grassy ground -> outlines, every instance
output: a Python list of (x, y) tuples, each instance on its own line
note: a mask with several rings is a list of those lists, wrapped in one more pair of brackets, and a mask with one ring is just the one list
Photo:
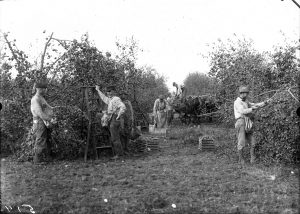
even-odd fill
[[(23, 204), (31, 205), (36, 213), (78, 213), (82, 214), (89, 213), (298, 213), (299, 205), (299, 184), (297, 176), (300, 172), (292, 167), (283, 167), (275, 166), (265, 167), (258, 164), (252, 166), (248, 163), (242, 168), (236, 161), (234, 142), (234, 132), (228, 129), (209, 126), (199, 127), (199, 132), (214, 135), (217, 148), (216, 152), (199, 152), (197, 142), (184, 142), (179, 138), (162, 141), (163, 147), (160, 151), (147, 153), (139, 157), (126, 158), (122, 160), (113, 161), (104, 157), (100, 160), (85, 163), (81, 160), (70, 162), (56, 162), (46, 165), (34, 165), (28, 162), (22, 163), (15, 162), (7, 158), (1, 160), (1, 198), (2, 202), (1, 209), (6, 210), (9, 205), (15, 210)], [(184, 129), (174, 129), (173, 133), (184, 133)], [(26, 208), (28, 214), (30, 208)]]

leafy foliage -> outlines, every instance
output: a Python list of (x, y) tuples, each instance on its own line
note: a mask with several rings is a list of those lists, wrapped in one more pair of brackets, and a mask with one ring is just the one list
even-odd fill
[(184, 83), (185, 88), (186, 86), (187, 91), (187, 95), (198, 95), (215, 94), (215, 93), (217, 90), (217, 81), (213, 78), (206, 75), (198, 72), (193, 72), (195, 73), (191, 73), (185, 78)]
[(257, 136), (258, 143), (257, 148), (257, 152), (260, 158), (265, 162), (269, 162), (273, 160), (281, 162), (290, 163), (296, 161), (296, 157), (299, 156), (299, 140), (297, 140), (299, 133), (299, 120), (297, 116), (295, 107), (297, 104), (295, 100), (290, 96), (287, 91), (283, 91), (278, 94), (274, 99), (270, 107), (265, 108), (261, 109), (257, 112), (257, 123), (255, 128)]
[[(50, 105), (55, 106), (62, 106), (54, 113), (59, 122), (52, 130), (53, 151), (55, 156), (59, 158), (74, 158), (82, 154), (87, 134), (87, 110), (81, 86), (90, 86), (99, 85), (101, 90), (105, 92), (106, 87), (110, 85), (115, 85), (118, 91), (125, 90), (129, 92), (131, 101), (136, 98), (138, 104), (141, 100), (142, 105), (147, 106), (153, 105), (151, 99), (147, 99), (147, 94), (143, 91), (159, 88), (157, 91), (161, 91), (160, 88), (167, 89), (165, 82), (163, 77), (159, 77), (153, 72), (149, 70), (141, 68), (137, 68), (135, 64), (137, 47), (136, 43), (122, 45), (118, 41), (117, 46), (120, 51), (120, 55), (113, 58), (109, 52), (104, 54), (95, 47), (89, 40), (87, 33), (82, 36), (81, 41), (59, 40), (52, 35), (47, 37), (44, 52), (41, 58), (41, 68), (26, 60), (28, 57), (23, 52), (16, 49), (15, 42), (10, 41), (7, 34), (5, 34), (6, 44), (9, 49), (2, 57), (1, 63), (1, 99), (10, 103), (2, 113), (1, 134), (2, 150), (14, 152), (17, 156), (24, 160), (32, 158), (32, 142), (30, 129), (32, 117), (30, 110), (30, 100), (33, 95), (32, 88), (36, 79), (43, 78), (47, 78), (48, 82), (48, 92), (46, 98)], [(97, 114), (107, 106), (100, 100), (95, 90), (89, 90), (88, 97), (94, 97), (96, 100), (91, 99), (89, 104), (93, 111), (92, 117), (97, 119)], [(15, 68), (18, 72), (17, 78), (12, 78), (11, 73)], [(151, 84), (154, 79), (155, 85)], [(140, 91), (145, 94), (140, 95)], [(146, 89), (147, 85), (151, 86)]]
[[(299, 59), (296, 58), (296, 49), (299, 47), (295, 44), (288, 44), (284, 47), (279, 47), (274, 50), (274, 53), (260, 53), (253, 49), (252, 42), (244, 39), (235, 41), (229, 39), (226, 44), (221, 41), (213, 46), (213, 48), (209, 56), (211, 60), (211, 64), (210, 75), (218, 79), (220, 86), (218, 96), (222, 103), (223, 121), (233, 126), (234, 123), (233, 110), (234, 95), (238, 96), (237, 90), (240, 85), (250, 85), (252, 92), (250, 95), (250, 100), (257, 102), (263, 101), (274, 95), (274, 90), (280, 89), (271, 104), (264, 108), (256, 112), (257, 119), (255, 123), (258, 144), (256, 149), (261, 159), (265, 162), (281, 161), (286, 162), (294, 161), (294, 158), (299, 148), (295, 148), (297, 136), (299, 132), (297, 118), (296, 120), (295, 112), (299, 104), (290, 96), (286, 89), (296, 86), (299, 79)], [(295, 96), (298, 92), (294, 90)]]
[[(26, 127), (30, 124), (30, 120), (28, 117), (30, 111), (29, 107), (31, 91), (33, 75), (31, 75), (30, 70), (33, 66), (27, 61), (28, 56), (22, 51), (18, 50), (15, 44), (15, 40), (8, 43), (8, 47), (13, 54), (9, 55), (4, 54), (0, 54), (1, 61), (0, 64), (0, 72), (1, 78), (0, 83), (1, 87), (0, 94), (1, 103), (4, 103), (4, 108), (1, 112), (1, 150), (5, 152), (6, 151), (16, 151), (19, 147), (18, 139), (21, 139), (26, 131)], [(11, 70), (14, 68), (17, 73), (16, 77), (12, 79)], [(8, 40), (8, 35), (4, 34), (4, 39)]]
[(135, 88), (136, 100), (137, 100), (139, 104), (141, 109), (145, 112), (152, 112), (154, 102), (158, 97), (161, 94), (165, 96), (169, 95), (168, 94), (168, 89), (165, 83), (165, 78), (157, 73), (156, 70), (150, 67), (146, 66), (141, 70), (141, 74), (136, 78), (137, 80), (137, 85), (139, 86), (138, 90), (136, 89)]

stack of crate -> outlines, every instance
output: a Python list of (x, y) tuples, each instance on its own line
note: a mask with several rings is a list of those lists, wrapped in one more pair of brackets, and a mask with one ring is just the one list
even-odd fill
[(198, 149), (201, 151), (213, 151), (215, 150), (215, 146), (213, 137), (211, 136), (204, 135), (206, 136), (199, 137), (199, 145)]
[(138, 140), (132, 141), (131, 146), (132, 147), (131, 149), (136, 152), (145, 152), (156, 151), (160, 150), (159, 144), (160, 140), (160, 138), (156, 137), (146, 136), (142, 136), (137, 139)]
[(160, 138), (156, 137), (145, 137), (143, 138), (146, 143), (146, 150), (147, 152), (152, 151), (158, 151), (160, 150), (159, 145)]

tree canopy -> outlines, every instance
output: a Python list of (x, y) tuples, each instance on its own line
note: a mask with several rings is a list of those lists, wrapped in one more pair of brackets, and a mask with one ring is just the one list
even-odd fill
[(189, 74), (188, 75), (184, 80), (184, 84), (187, 90), (187, 95), (198, 95), (215, 94), (217, 90), (217, 86), (218, 87), (216, 79), (208, 76), (202, 73), (198, 72), (194, 72)]
[[(139, 48), (137, 43), (133, 38), (127, 43), (116, 42), (119, 53), (115, 56), (108, 52), (104, 53), (97, 49), (95, 45), (89, 39), (88, 33), (84, 34), (80, 40), (62, 40), (55, 37), (53, 32), (45, 38), (45, 45), (39, 58), (39, 63), (30, 61), (36, 56), (30, 57), (16, 47), (17, 41), (12, 39), (10, 35), (6, 33), (2, 35), (5, 41), (5, 45), (1, 54), (0, 70), (1, 74), (1, 100), (5, 101), (9, 104), (5, 111), (1, 111), (3, 123), (1, 123), (1, 143), (2, 149), (13, 151), (25, 148), (24, 139), (31, 128), (32, 120), (30, 109), (30, 101), (34, 91), (34, 84), (36, 80), (43, 79), (47, 79), (48, 83), (48, 90), (47, 99), (50, 105), (57, 105), (66, 107), (57, 112), (61, 129), (69, 130), (67, 134), (59, 133), (55, 145), (60, 151), (67, 151), (61, 155), (72, 155), (76, 156), (83, 144), (73, 140), (82, 138), (82, 133), (86, 128), (86, 118), (84, 118), (85, 107), (82, 105), (83, 99), (82, 93), (79, 88), (82, 86), (90, 86), (99, 85), (101, 89), (104, 93), (107, 86), (112, 84), (116, 86), (118, 92), (125, 90), (130, 95), (129, 99), (139, 104), (133, 106), (137, 112), (142, 109), (145, 113), (151, 109), (154, 101), (153, 100), (158, 93), (168, 93), (164, 77), (157, 74), (153, 68), (149, 67), (140, 67), (136, 65), (136, 61)], [(99, 111), (105, 108), (104, 102), (96, 109)], [(11, 78), (14, 71), (18, 72), (16, 78)], [(29, 152), (30, 148), (25, 151)]]
[(209, 53), (210, 65), (210, 76), (216, 78), (220, 85), (218, 93), (223, 104), (222, 107), (224, 122), (233, 125), (234, 121), (233, 112), (233, 101), (238, 95), (238, 87), (241, 85), (249, 85), (251, 89), (250, 98), (253, 102), (263, 101), (273, 96), (273, 102), (266, 107), (257, 111), (255, 125), (258, 143), (257, 149), (262, 159), (267, 160), (282, 161), (289, 162), (294, 160), (293, 158), (299, 155), (299, 137), (297, 137), (299, 132), (299, 121), (296, 115), (296, 110), (299, 105), (299, 97), (293, 98), (298, 95), (299, 85), (299, 60), (296, 56), (296, 51), (300, 46), (295, 42), (288, 43), (283, 47), (277, 47), (271, 52), (260, 53), (253, 48), (252, 42), (244, 39), (237, 39), (224, 42), (220, 40), (212, 46), (211, 52)]

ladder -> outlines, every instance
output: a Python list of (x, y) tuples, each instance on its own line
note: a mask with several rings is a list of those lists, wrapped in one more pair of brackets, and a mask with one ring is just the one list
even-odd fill
[[(93, 120), (95, 117), (95, 113), (91, 108), (89, 101), (91, 100), (93, 105), (95, 100), (99, 101), (99, 99), (95, 97), (96, 89), (95, 91), (95, 86), (81, 86), (82, 94), (83, 98), (82, 107), (83, 109), (83, 103), (85, 103), (87, 111), (88, 124), (87, 129), (87, 137), (85, 150), (84, 155), (84, 160), (86, 163), (88, 154), (90, 143), (92, 143), (93, 153), (96, 159), (100, 158), (99, 157), (98, 154), (98, 150), (105, 150), (110, 149), (113, 153), (113, 148), (111, 143), (109, 139), (109, 145), (102, 146), (98, 147), (96, 146), (95, 137), (96, 137), (95, 128), (97, 126), (101, 126), (101, 122), (99, 125), (99, 122)], [(90, 99), (89, 96), (89, 90), (91, 90), (92, 97)], [(100, 103), (97, 104), (100, 106)]]

